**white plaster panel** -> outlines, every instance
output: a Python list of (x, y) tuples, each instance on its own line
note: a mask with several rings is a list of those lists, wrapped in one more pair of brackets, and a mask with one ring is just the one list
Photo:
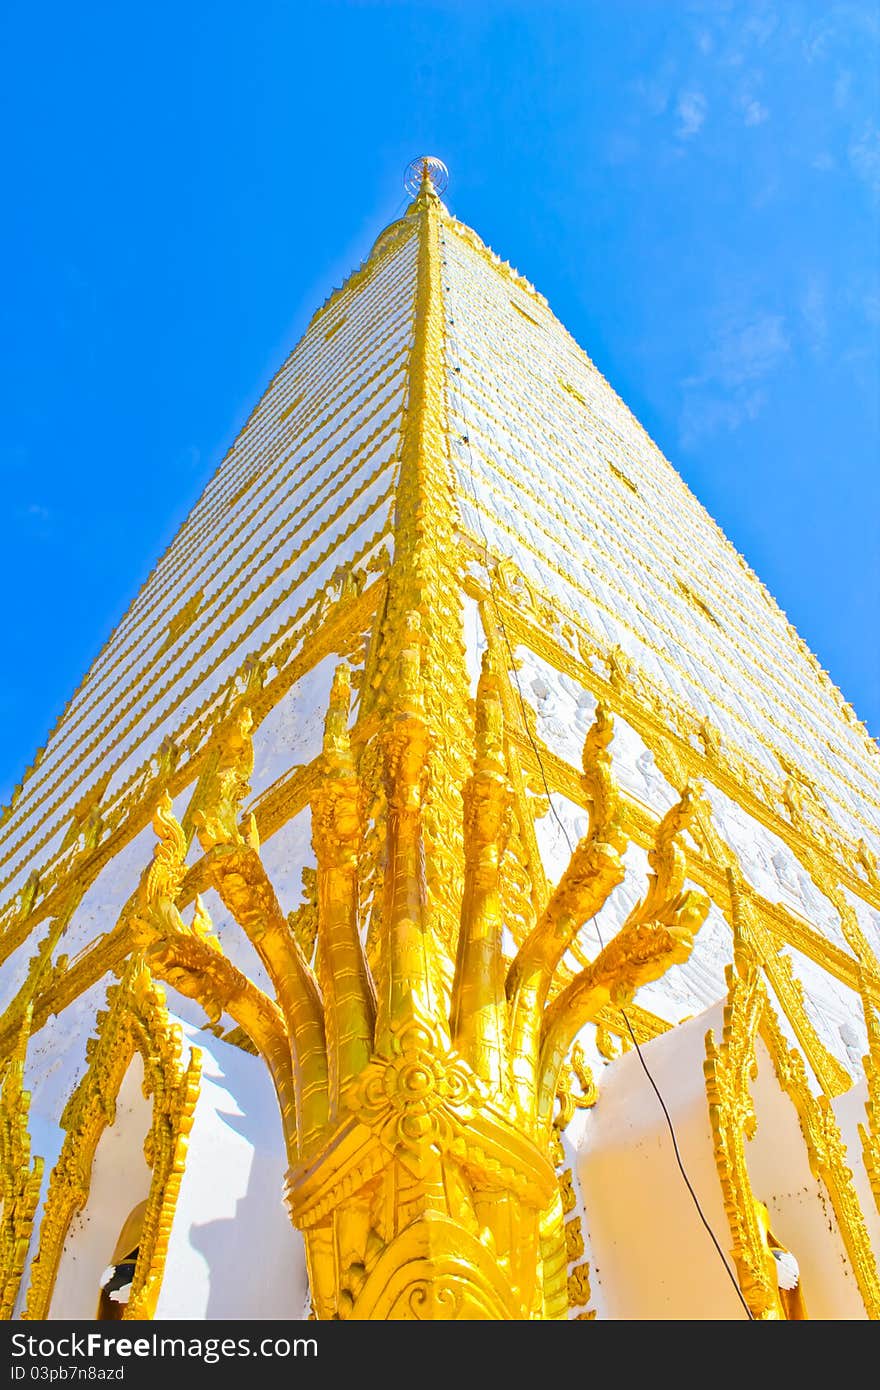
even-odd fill
[(166, 1270), (156, 1312), (156, 1320), (299, 1319), (308, 1317), (309, 1297), (302, 1238), (292, 1226), (282, 1200), (286, 1161), (277, 1102), (263, 1061), (212, 1038), (205, 1040), (185, 1026), (185, 1033), (202, 1054), (202, 1082), (187, 1151), (187, 1160), (169, 1243)]
[(463, 621), (465, 644), (465, 658), (472, 698), (476, 695), (476, 690), (482, 667), (482, 656), (487, 646), (487, 641), (479, 614), (479, 606), (476, 600), (465, 596), (463, 602)]
[[(578, 1160), (578, 1175), (586, 1210), (592, 1256), (592, 1283), (604, 1316), (620, 1320), (744, 1318), (745, 1314), (717, 1253), (705, 1231), (676, 1164), (665, 1119), (637, 1055), (630, 1051), (602, 1072), (598, 1105), (586, 1113)], [(758, 1122), (756, 1136), (746, 1148), (754, 1194), (769, 1207), (774, 1233), (798, 1259), (808, 1310), (813, 1318), (863, 1318), (864, 1314), (830, 1204), (812, 1175), (794, 1107), (778, 1086), (769, 1057), (758, 1040), (758, 1077), (752, 1088)], [(711, 1009), (641, 1048), (644, 1061), (670, 1113), (686, 1174), (722, 1251), (729, 1252), (730, 1238), (714, 1156), (703, 1070), (707, 1032), (720, 1039), (723, 1028), (723, 1001)]]
[(866, 1102), (868, 1098), (866, 1081), (862, 1076), (849, 1091), (835, 1098), (831, 1103), (847, 1153), (846, 1162), (853, 1174), (853, 1182), (871, 1245), (880, 1266), (880, 1211), (873, 1193), (865, 1166), (862, 1139), (859, 1130), (860, 1125), (867, 1128)]
[(857, 1290), (828, 1194), (812, 1174), (795, 1106), (779, 1088), (770, 1058), (760, 1037), (756, 1046), (758, 1073), (752, 1089), (757, 1125), (755, 1138), (747, 1145), (747, 1158), (754, 1195), (768, 1207), (775, 1236), (797, 1257), (807, 1309), (811, 1319), (865, 1319), (865, 1311)]
[(862, 1059), (867, 1051), (867, 1039), (860, 996), (825, 971), (809, 958), (793, 948), (787, 946), (784, 953), (791, 959), (795, 976), (802, 983), (804, 1008), (822, 1042), (847, 1071), (858, 1074), (862, 1068)]
[(789, 907), (842, 949), (850, 953), (835, 908), (820, 892), (787, 845), (777, 836), (752, 817), (711, 783), (704, 783), (704, 789), (712, 807), (714, 821), (721, 836), (736, 854), (747, 880), (768, 900)]
[[(681, 1178), (660, 1105), (634, 1052), (629, 1052), (607, 1067), (601, 1076), (599, 1101), (586, 1115), (577, 1166), (591, 1248), (591, 1283), (603, 1317), (615, 1320), (709, 1320), (743, 1318), (741, 1305)], [(682, 1160), (705, 1215), (723, 1250), (729, 1246), (729, 1235), (714, 1158), (702, 1070), (707, 1026), (721, 1027), (721, 1006), (642, 1047), (643, 1056), (672, 1116)]]
[(309, 764), (321, 751), (324, 721), (334, 672), (341, 660), (337, 655), (331, 653), (295, 683), (266, 716), (254, 732), (254, 768), (250, 778), (251, 794), (246, 810), (270, 786), (296, 766)]
[(45, 1024), (34, 1033), (29, 1041), (25, 1064), (24, 1085), (31, 1094), (31, 1111), (53, 1122), (57, 1121), (76, 1085), (87, 1070), (86, 1047), (88, 1039), (96, 1033), (96, 1014), (105, 1007), (108, 986), (117, 983), (114, 976), (106, 975), (71, 1002), (60, 1015), (50, 1015)]
[(262, 861), (285, 913), (295, 910), (303, 899), (301, 874), (304, 867), (315, 867), (315, 858), (311, 843), (311, 810), (307, 807), (282, 826), (261, 848)]
[(143, 1154), (143, 1143), (151, 1124), (151, 1106), (142, 1093), (143, 1066), (140, 1056), (136, 1054), (125, 1076), (117, 1099), (114, 1123), (104, 1131), (98, 1143), (92, 1167), (88, 1198), (84, 1208), (72, 1220), (60, 1260), (49, 1312), (51, 1320), (79, 1319), (93, 1320), (96, 1315), (102, 1274), (110, 1263), (125, 1221), (132, 1209), (149, 1195), (151, 1175)]

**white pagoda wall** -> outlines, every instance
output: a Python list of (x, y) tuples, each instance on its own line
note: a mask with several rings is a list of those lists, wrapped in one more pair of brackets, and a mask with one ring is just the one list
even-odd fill
[(680, 698), (776, 779), (782, 773), (776, 749), (811, 775), (833, 820), (855, 839), (864, 837), (880, 851), (880, 753), (761, 584), (580, 347), (552, 314), (544, 298), (485, 248), (471, 231), (450, 219), (445, 223), (442, 244), (451, 455), (464, 530), (494, 554), (511, 556), (525, 576), (609, 645), (618, 644), (647, 674)]
[[(0, 904), (11, 901), (32, 871), (73, 856), (60, 847), (75, 805), (104, 772), (113, 773), (101, 804), (107, 808), (151, 773), (151, 763), (165, 738), (178, 738), (203, 706), (209, 707), (252, 654), (303, 621), (321, 585), (388, 530), (413, 327), (416, 237), (405, 223), (402, 237), (365, 277), (355, 277), (311, 323), (307, 332), (272, 382), (186, 522), (97, 658), (49, 738), (39, 764), (30, 769), (12, 813), (0, 833)], [(201, 596), (193, 621), (170, 643), (169, 626), (187, 603)]]

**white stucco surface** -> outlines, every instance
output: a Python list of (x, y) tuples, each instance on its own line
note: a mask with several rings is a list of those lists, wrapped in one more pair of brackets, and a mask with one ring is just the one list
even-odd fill
[(116, 1244), (129, 1213), (148, 1196), (151, 1174), (143, 1155), (143, 1142), (151, 1123), (151, 1106), (142, 1093), (143, 1065), (139, 1055), (134, 1056), (119, 1093), (114, 1123), (104, 1131), (98, 1144), (92, 1168), (88, 1199), (82, 1212), (73, 1218), (63, 1249), (49, 1312), (50, 1319), (95, 1319), (102, 1275), (111, 1262)]
[(292, 1227), (281, 1197), (286, 1166), (279, 1113), (269, 1077), (262, 1060), (184, 1027), (187, 1037), (202, 1051), (202, 1081), (166, 1263), (166, 1273), (156, 1312), (157, 1319), (296, 1319), (308, 1316), (308, 1290), (302, 1239)]
[[(631, 1051), (609, 1065), (601, 1075), (599, 1103), (586, 1114), (577, 1159), (577, 1173), (585, 1208), (595, 1305), (602, 1316), (614, 1319), (726, 1319), (746, 1316), (679, 1171), (664, 1114), (636, 1053)], [(866, 1316), (827, 1195), (811, 1174), (794, 1107), (778, 1086), (768, 1054), (758, 1041), (758, 1076), (752, 1091), (758, 1122), (756, 1137), (746, 1147), (754, 1195), (768, 1206), (775, 1235), (798, 1259), (809, 1312), (813, 1318), (858, 1319)], [(643, 1058), (668, 1108), (685, 1171), (704, 1215), (728, 1262), (731, 1239), (714, 1156), (703, 1068), (707, 1031), (721, 1037), (724, 1007), (720, 1004), (641, 1048)]]

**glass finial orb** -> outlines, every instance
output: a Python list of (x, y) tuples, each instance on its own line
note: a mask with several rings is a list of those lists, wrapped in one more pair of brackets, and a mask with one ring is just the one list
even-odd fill
[(411, 161), (407, 166), (404, 177), (404, 186), (407, 193), (414, 199), (421, 189), (423, 177), (426, 172), (435, 193), (439, 196), (444, 192), (448, 184), (449, 172), (442, 160), (433, 156), (422, 156)]

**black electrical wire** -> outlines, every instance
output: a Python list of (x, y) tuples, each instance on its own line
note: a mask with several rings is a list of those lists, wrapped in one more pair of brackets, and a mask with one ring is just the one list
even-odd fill
[[(490, 596), (497, 620), (504, 638), (523, 716), (523, 724), (539, 769), (550, 809), (564, 837), (571, 855), (574, 851), (567, 829), (555, 808), (539, 748), (530, 728), (526, 707), (512, 648), (503, 615), (494, 593), (488, 537), (482, 519), (474, 481), (474, 460), (468, 435), (461, 435), (461, 440), (467, 447), (470, 465), (469, 482), (477, 521), (483, 541)], [(755, 1320), (724, 1252), (705, 1214), (683, 1163), (673, 1122), (660, 1090), (648, 1066), (625, 1009), (620, 1010), (643, 1071), (659, 1103), (667, 1125), (677, 1166), (702, 1224), (709, 1236), (748, 1319)], [(597, 921), (593, 917), (592, 921), (601, 949), (604, 943)]]

